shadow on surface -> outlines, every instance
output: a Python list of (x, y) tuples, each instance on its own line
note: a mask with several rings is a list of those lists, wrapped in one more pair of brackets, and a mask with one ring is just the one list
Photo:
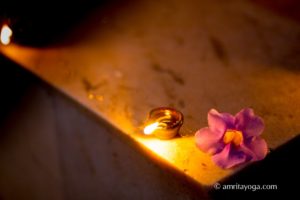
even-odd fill
[(0, 125), (7, 116), (15, 107), (21, 100), (24, 95), (34, 82), (35, 78), (23, 69), (13, 62), (4, 57), (5, 56), (0, 55), (0, 64), (1, 68), (0, 83), (1, 98), (0, 99)]
[[(293, 139), (284, 145), (273, 151), (267, 156), (265, 160), (256, 163), (246, 168), (240, 172), (229, 178), (225, 180), (220, 183), (222, 187), (218, 190), (212, 189), (211, 194), (214, 199), (224, 199), (224, 197), (240, 197), (259, 196), (263, 194), (270, 196), (274, 196), (280, 194), (287, 194), (292, 197), (298, 190), (298, 185), (294, 184), (299, 180), (299, 172), (300, 166), (299, 162), (300, 136), (298, 136)], [(226, 185), (235, 185), (235, 187), (241, 187), (241, 185), (251, 185), (252, 188), (245, 191), (240, 189), (236, 189), (226, 190), (221, 188)], [(277, 185), (277, 189), (271, 190), (258, 190), (254, 191), (259, 184), (261, 188), (264, 185)]]

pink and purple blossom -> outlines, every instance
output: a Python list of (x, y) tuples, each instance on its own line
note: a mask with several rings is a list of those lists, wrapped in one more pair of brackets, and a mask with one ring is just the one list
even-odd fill
[(208, 113), (208, 126), (197, 131), (195, 135), (197, 147), (201, 150), (212, 155), (212, 159), (216, 164), (222, 168), (230, 168), (243, 163), (261, 160), (266, 156), (268, 149), (265, 140), (260, 137), (264, 129), (264, 124), (263, 119), (255, 115), (253, 110), (249, 108), (243, 109), (234, 116), (228, 113), (219, 113), (216, 109), (211, 109)]

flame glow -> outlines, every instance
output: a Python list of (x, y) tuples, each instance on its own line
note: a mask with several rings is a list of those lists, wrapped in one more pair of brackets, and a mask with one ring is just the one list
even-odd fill
[(9, 26), (5, 24), (2, 28), (1, 31), (0, 39), (2, 44), (7, 45), (10, 43), (11, 37), (13, 32), (12, 31)]
[(144, 134), (149, 135), (155, 131), (158, 127), (159, 126), (159, 122), (155, 122), (155, 123), (149, 125), (144, 128)]

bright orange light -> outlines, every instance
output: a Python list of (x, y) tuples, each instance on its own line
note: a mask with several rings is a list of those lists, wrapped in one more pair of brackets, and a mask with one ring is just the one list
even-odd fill
[(149, 125), (144, 128), (144, 134), (149, 135), (155, 131), (158, 127), (159, 126), (159, 122), (155, 122), (155, 123)]
[(2, 28), (1, 31), (0, 39), (2, 44), (7, 45), (10, 43), (11, 37), (13, 32), (12, 31), (9, 26), (5, 24)]

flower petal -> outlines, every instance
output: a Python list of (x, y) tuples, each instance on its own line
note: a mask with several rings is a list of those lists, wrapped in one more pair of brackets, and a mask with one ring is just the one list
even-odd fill
[(223, 168), (227, 169), (242, 163), (246, 161), (246, 156), (243, 152), (239, 151), (234, 150), (236, 149), (231, 148), (231, 144), (227, 144), (223, 150), (219, 153), (214, 155), (212, 158), (212, 159), (216, 164), (222, 168)]
[(252, 151), (254, 156), (251, 160), (254, 161), (256, 161), (264, 159), (267, 154), (268, 150), (267, 144), (265, 140), (259, 137), (256, 137), (252, 139), (248, 144), (246, 142), (245, 146), (249, 148), (248, 149)]
[(263, 119), (255, 115), (253, 110), (249, 108), (246, 108), (237, 113), (235, 117), (236, 117), (235, 121), (236, 127), (237, 130), (241, 130), (242, 131), (245, 138), (251, 137), (254, 136), (258, 136), (263, 132), (264, 128), (264, 124)]
[(227, 113), (220, 113), (216, 110), (215, 109), (211, 109), (208, 113), (208, 125), (212, 132), (216, 132), (219, 134), (224, 134), (227, 128), (233, 128), (234, 124), (234, 120), (235, 120), (233, 116)]
[(221, 139), (223, 135), (211, 131), (210, 128), (206, 127), (207, 128), (203, 128), (197, 131), (195, 135), (196, 143), (197, 147), (203, 151), (210, 154), (213, 154), (220, 151), (224, 146), (224, 145)]

